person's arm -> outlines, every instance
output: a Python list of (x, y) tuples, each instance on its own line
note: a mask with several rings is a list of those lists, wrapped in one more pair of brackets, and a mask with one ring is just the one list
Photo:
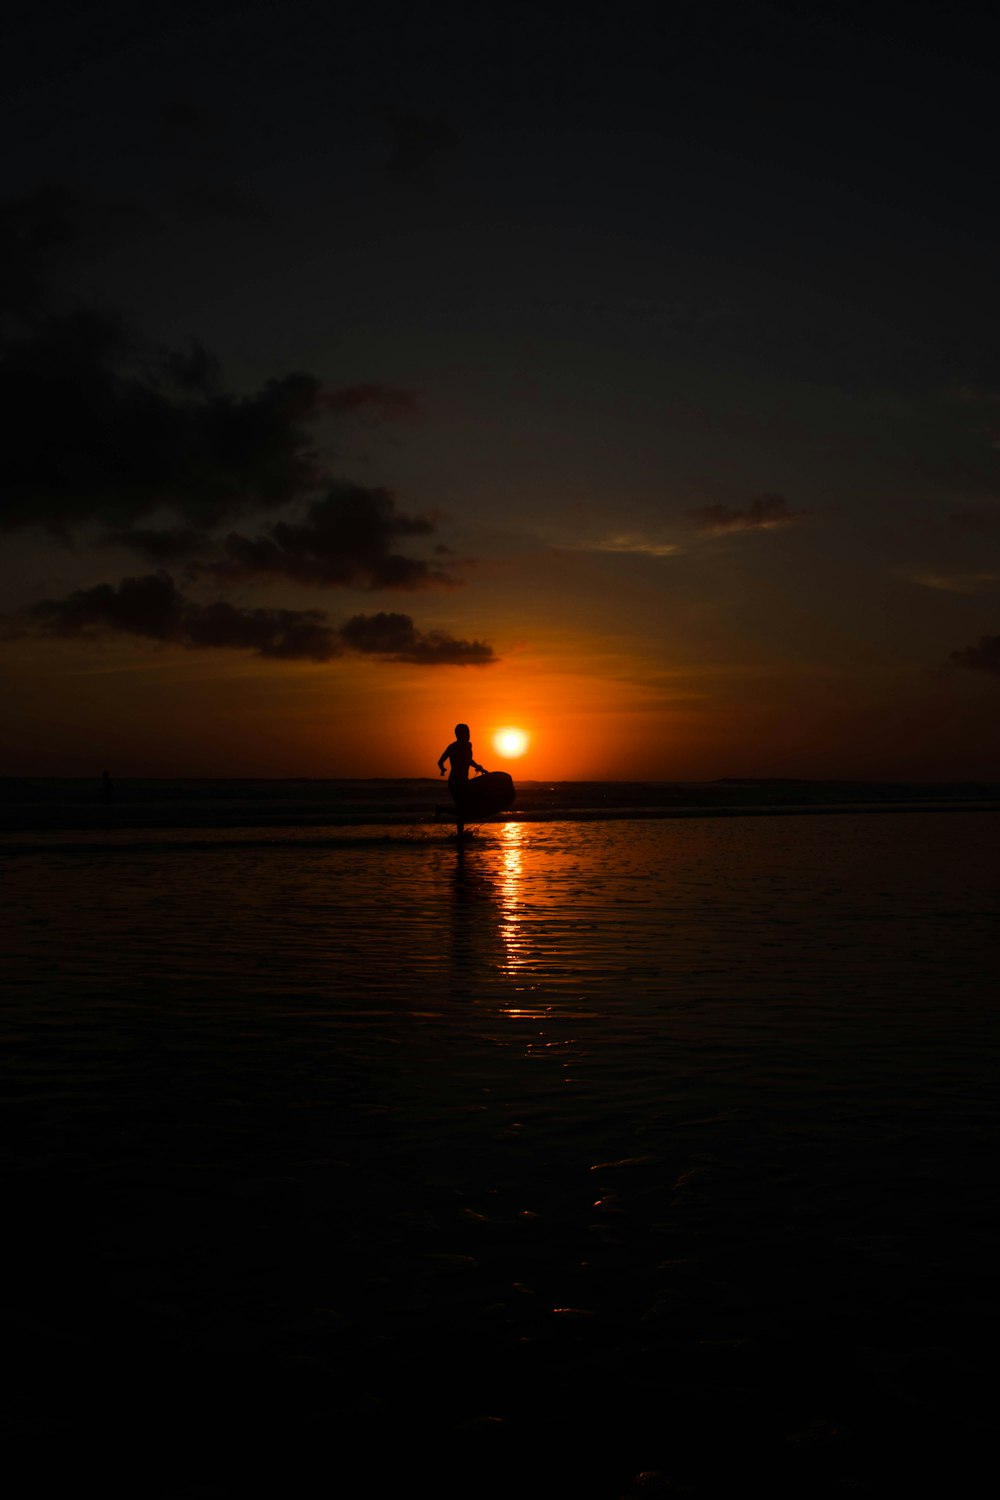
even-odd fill
[(440, 773), (443, 776), (445, 772), (444, 762), (449, 759), (451, 747), (450, 745), (442, 754), (439, 759), (438, 762)]

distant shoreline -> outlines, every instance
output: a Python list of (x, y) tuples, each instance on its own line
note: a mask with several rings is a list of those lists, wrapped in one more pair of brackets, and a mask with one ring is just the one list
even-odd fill
[[(651, 777), (615, 778), (522, 778), (508, 765), (518, 785), (533, 789), (557, 787), (568, 788), (593, 787), (626, 788), (693, 789), (782, 787), (831, 788), (867, 787), (884, 789), (990, 787), (1000, 796), (1000, 780), (943, 777), (931, 779), (894, 778), (759, 776), (726, 776), (701, 780)], [(393, 787), (415, 785), (440, 785), (440, 777), (434, 776), (358, 777), (334, 776), (226, 776), (211, 774), (172, 776), (111, 773), (124, 785), (253, 785), (370, 786)], [(17, 786), (93, 785), (100, 781), (100, 774), (35, 775), (8, 773), (0, 776), (0, 790)]]
[[(95, 778), (7, 778), (0, 781), (0, 840), (53, 836), (62, 833), (112, 840), (146, 830), (163, 832), (247, 830), (271, 842), (285, 830), (297, 830), (300, 843), (307, 830), (318, 830), (409, 829), (414, 833), (447, 827), (451, 802), (439, 778), (298, 780), (112, 778), (110, 792)], [(1000, 812), (1000, 783), (824, 782), (730, 779), (712, 782), (522, 782), (515, 807), (499, 821), (524, 824), (890, 813), (939, 811), (982, 813)]]
[[(150, 852), (172, 848), (187, 851), (230, 848), (342, 848), (375, 845), (440, 842), (448, 835), (452, 822), (429, 815), (412, 816), (370, 814), (353, 817), (245, 819), (114, 817), (114, 809), (98, 809), (99, 816), (89, 819), (0, 819), (0, 855), (13, 856), (34, 853)], [(665, 808), (593, 808), (512, 812), (474, 826), (487, 838), (505, 826), (580, 823), (649, 822), (846, 815), (1000, 814), (1000, 801), (985, 803), (953, 802)]]

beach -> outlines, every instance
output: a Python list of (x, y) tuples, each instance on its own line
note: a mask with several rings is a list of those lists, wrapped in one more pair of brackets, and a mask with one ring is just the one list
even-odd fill
[(785, 788), (785, 816), (763, 816), (767, 799), (658, 802), (651, 793), (596, 809), (538, 797), (534, 814), (485, 825), (461, 848), (401, 786), (391, 807), (374, 791), (334, 817), (317, 789), (271, 798), (271, 815), (219, 812), (225, 797), (148, 799), (60, 814), (22, 812), (4, 823), (6, 1218), (5, 1338), (15, 1379), (10, 1442), (44, 1494), (87, 1480), (107, 1494), (218, 1497), (251, 1493), (433, 1495), (723, 1496), (749, 1485), (780, 1497), (965, 1492), (991, 1437), (997, 1238), (991, 1215), (1000, 1125), (996, 1083), (1000, 813), (956, 797), (883, 817)]

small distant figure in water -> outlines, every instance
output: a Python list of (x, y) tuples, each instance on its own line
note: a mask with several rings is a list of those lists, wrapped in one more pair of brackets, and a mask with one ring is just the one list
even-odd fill
[(106, 770), (102, 772), (101, 781), (100, 800), (103, 805), (107, 805), (111, 803), (113, 798), (113, 784), (108, 771)]
[(457, 809), (457, 837), (460, 841), (464, 836), (463, 803), (470, 767), (482, 774), (485, 769), (474, 760), (469, 726), (462, 723), (455, 725), (455, 741), (450, 744), (438, 759), (440, 774), (445, 775), (445, 761), (451, 762), (448, 780), (449, 789)]

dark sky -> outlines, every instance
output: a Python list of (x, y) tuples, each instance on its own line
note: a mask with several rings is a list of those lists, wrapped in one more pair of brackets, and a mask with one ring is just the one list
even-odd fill
[(6, 772), (91, 770), (400, 775), (431, 769), (456, 717), (472, 721), (481, 739), (505, 723), (530, 732), (526, 774), (687, 777), (741, 775), (995, 776), (1000, 739), (1000, 361), (997, 342), (996, 34), (977, 9), (790, 5), (338, 7), (293, 4), (18, 6), (4, 60), (3, 381), (10, 436), (3, 461), (4, 661), (15, 722), (0, 758)]

